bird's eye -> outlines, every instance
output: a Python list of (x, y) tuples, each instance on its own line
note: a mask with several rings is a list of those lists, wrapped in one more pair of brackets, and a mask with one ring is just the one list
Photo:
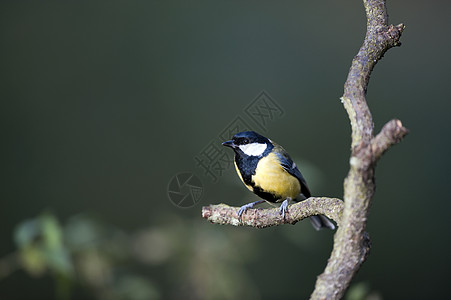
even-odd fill
[(242, 140), (242, 144), (248, 144), (249, 143), (249, 139), (245, 138)]

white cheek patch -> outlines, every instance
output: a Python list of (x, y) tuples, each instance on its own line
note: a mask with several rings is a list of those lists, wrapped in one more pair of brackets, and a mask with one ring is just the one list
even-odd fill
[(240, 145), (239, 147), (246, 155), (251, 156), (259, 156), (263, 154), (267, 147), (267, 144), (263, 143), (250, 143), (252, 144)]

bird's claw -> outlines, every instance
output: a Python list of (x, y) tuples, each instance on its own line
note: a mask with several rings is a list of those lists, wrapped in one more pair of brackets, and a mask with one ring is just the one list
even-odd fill
[(279, 209), (279, 213), (285, 220), (285, 216), (288, 211), (288, 204), (289, 200), (290, 200), (292, 199), (288, 198), (287, 199), (283, 201)]
[(256, 205), (261, 203), (265, 201), (264, 200), (261, 200), (257, 201), (243, 205), (244, 206), (241, 206), (238, 212), (238, 218), (241, 219), (242, 214), (246, 212), (248, 209), (252, 208)]
[(240, 220), (242, 215), (242, 214), (248, 210), (248, 209), (253, 207), (252, 203), (251, 203), (241, 206), (238, 212), (238, 216)]

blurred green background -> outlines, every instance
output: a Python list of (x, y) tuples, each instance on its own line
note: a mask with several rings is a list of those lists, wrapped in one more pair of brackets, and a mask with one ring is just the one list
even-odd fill
[[(0, 299), (305, 299), (312, 292), (316, 276), (322, 272), (331, 251), (333, 232), (315, 232), (308, 222), (262, 230), (212, 225), (200, 217), (201, 205), (223, 202), (238, 206), (257, 199), (244, 188), (231, 167), (214, 184), (193, 161), (210, 141), (217, 141), (221, 131), (264, 89), (284, 110), (284, 117), (271, 119), (264, 134), (282, 144), (296, 160), (315, 195), (342, 197), (342, 185), (348, 169), (350, 141), (350, 123), (339, 100), (350, 63), (364, 38), (366, 21), (361, 1), (169, 1), (107, 1), (87, 2), (4, 1), (0, 2), (0, 85), (2, 134), (1, 161), (2, 178), (0, 224)], [(411, 132), (403, 142), (390, 150), (377, 165), (377, 190), (367, 227), (373, 243), (372, 252), (355, 279), (347, 299), (435, 299), (448, 297), (451, 242), (449, 215), (451, 208), (448, 192), (451, 126), (449, 121), (450, 41), (449, 1), (389, 1), (390, 23), (406, 23), (401, 47), (390, 50), (375, 68), (367, 93), (377, 132), (390, 118), (398, 117)], [(166, 192), (170, 179), (181, 171), (196, 173), (204, 188), (202, 199), (193, 208), (181, 209), (170, 203)]]

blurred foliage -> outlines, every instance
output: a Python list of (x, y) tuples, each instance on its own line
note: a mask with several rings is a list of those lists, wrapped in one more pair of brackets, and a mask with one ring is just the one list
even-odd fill
[(369, 284), (365, 282), (358, 282), (360, 283), (355, 283), (350, 286), (348, 291), (345, 297), (345, 300), (382, 300), (382, 299), (381, 295), (377, 292), (375, 291), (371, 291)]
[[(223, 131), (262, 90), (266, 90), (285, 112), (282, 118), (268, 122), (264, 134), (284, 146), (298, 164), (314, 195), (343, 197), (343, 180), (349, 168), (350, 123), (339, 100), (351, 61), (364, 39), (366, 21), (361, 1), (76, 1), (0, 1), (0, 120), (2, 131), (0, 209), (0, 299), (155, 299), (308, 298), (331, 252), (332, 232), (315, 232), (307, 222), (261, 230), (213, 226), (200, 218), (200, 205), (222, 202), (237, 206), (257, 199), (243, 187), (232, 167), (215, 183), (201, 173), (193, 158)], [(448, 181), (451, 164), (451, 132), (449, 91), (450, 1), (388, 0), (389, 22), (406, 24), (401, 47), (389, 50), (372, 74), (367, 96), (377, 132), (390, 118), (398, 117), (411, 132), (406, 139), (383, 156), (376, 170), (377, 190), (367, 225), (374, 247), (355, 279), (358, 285), (350, 290), (350, 297), (362, 298), (375, 293), (389, 299), (442, 299), (448, 297), (451, 242), (450, 235)], [(203, 182), (204, 194), (199, 205), (185, 211), (170, 204), (166, 194), (169, 180), (180, 171), (195, 172)], [(433, 217), (424, 214), (433, 207)]]
[[(241, 265), (244, 260), (248, 260), (251, 253), (238, 253), (234, 247), (235, 243), (247, 243), (252, 250), (252, 238), (247, 232), (239, 232), (230, 239), (208, 226), (202, 226), (197, 222), (192, 222), (191, 226), (187, 226), (174, 219), (167, 225), (141, 229), (136, 232), (127, 234), (122, 230), (105, 222), (100, 221), (100, 218), (85, 214), (71, 217), (62, 226), (54, 214), (47, 212), (35, 218), (23, 221), (15, 230), (15, 238), (20, 258), (20, 264), (30, 276), (39, 277), (50, 275), (54, 278), (57, 299), (71, 299), (71, 288), (79, 286), (90, 290), (96, 299), (112, 299), (137, 300), (170, 298), (177, 299), (235, 299), (243, 297), (251, 299), (257, 298), (257, 292), (247, 273)], [(172, 262), (166, 270), (162, 270), (161, 266), (167, 265), (170, 260)], [(158, 270), (149, 274), (148, 268), (154, 268)]]
[(34, 219), (28, 220), (21, 223), (17, 228), (14, 235), (16, 243), (19, 249), (19, 255), (21, 264), (30, 275), (38, 277), (43, 275), (47, 271), (52, 273), (56, 282), (56, 293), (60, 299), (64, 299), (68, 297), (69, 281), (73, 277), (74, 267), (70, 258), (70, 250), (64, 245), (63, 236), (63, 232), (61, 227), (55, 216), (49, 213), (45, 213)]

